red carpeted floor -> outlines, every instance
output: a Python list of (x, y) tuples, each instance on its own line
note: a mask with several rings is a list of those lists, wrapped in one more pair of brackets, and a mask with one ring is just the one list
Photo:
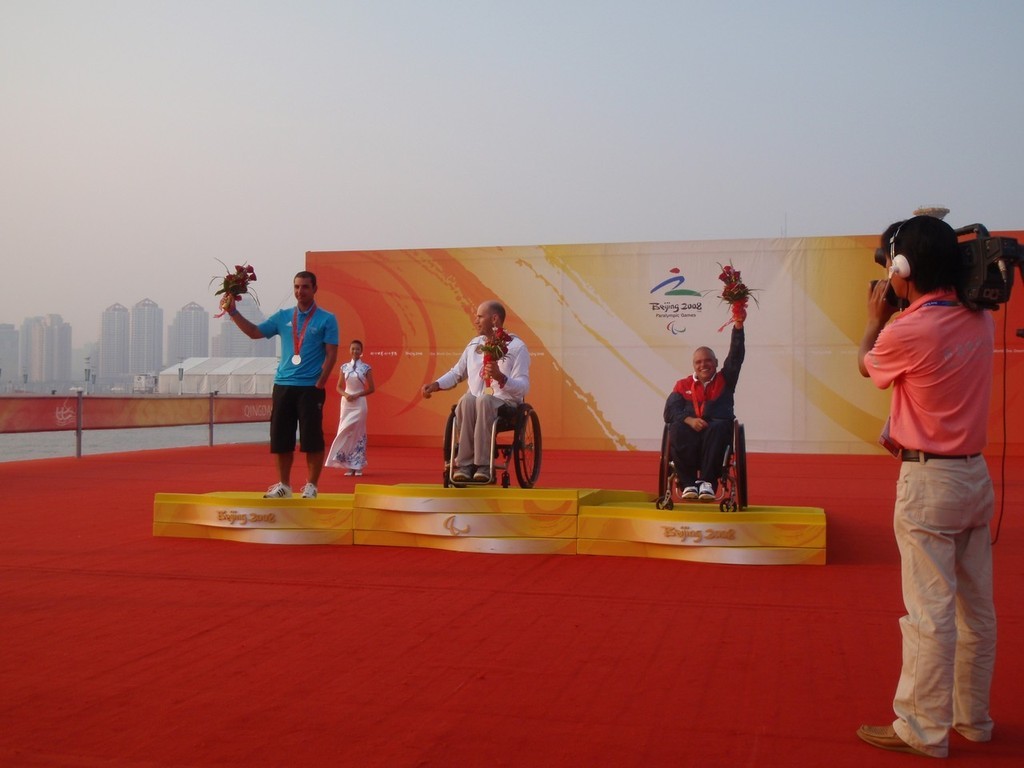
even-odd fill
[[(292, 547), (151, 536), (153, 494), (265, 488), (273, 479), (266, 448), (223, 446), (0, 464), (0, 765), (13, 766), (866, 766), (906, 764), (923, 758), (881, 752), (859, 742), (854, 732), (859, 723), (887, 724), (899, 665), (899, 567), (890, 521), (896, 463), (889, 458), (749, 455), (751, 503), (821, 506), (828, 517), (828, 565), (765, 567), (577, 556), (511, 556), (373, 547)], [(995, 559), (1001, 642), (992, 704), (997, 738), (986, 746), (952, 738), (951, 757), (960, 766), (1020, 766), (1024, 757), (1024, 626), (1020, 592), (1024, 570), (1024, 459), (1008, 463), (1007, 503)], [(655, 490), (657, 456), (647, 453), (551, 453), (545, 453), (540, 486)], [(373, 449), (365, 482), (437, 482), (440, 472), (438, 450)], [(322, 492), (350, 492), (354, 480), (329, 471)]]

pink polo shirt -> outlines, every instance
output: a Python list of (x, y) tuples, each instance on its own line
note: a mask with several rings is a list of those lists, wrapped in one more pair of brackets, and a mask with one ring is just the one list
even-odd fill
[(866, 369), (878, 388), (893, 386), (890, 420), (890, 436), (902, 447), (940, 454), (961, 455), (981, 452), (987, 442), (987, 427), (992, 386), (994, 343), (994, 322), (989, 311), (971, 311), (959, 305), (948, 305), (957, 299), (952, 291), (937, 291), (921, 297), (893, 319), (881, 332), (873, 348), (865, 357)]

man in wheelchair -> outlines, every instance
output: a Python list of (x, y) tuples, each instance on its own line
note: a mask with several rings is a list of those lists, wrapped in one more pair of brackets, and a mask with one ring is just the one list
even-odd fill
[(422, 397), (429, 398), (433, 392), (454, 388), (461, 381), (468, 380), (468, 389), (458, 402), (455, 413), (458, 426), (456, 466), (451, 474), (453, 482), (491, 482), (492, 450), (492, 428), (502, 406), (509, 404), (516, 406), (523, 403), (529, 389), (530, 355), (524, 341), (504, 331), (505, 307), (494, 299), (479, 305), (473, 323), (478, 335), (469, 341), (456, 365), (437, 380), (422, 386)]
[(683, 499), (715, 500), (723, 467), (725, 452), (733, 436), (734, 408), (734, 395), (745, 353), (743, 319), (734, 319), (729, 352), (720, 371), (715, 353), (708, 347), (700, 347), (693, 354), (693, 374), (677, 382), (667, 399), (664, 410), (664, 419), (668, 429), (671, 460), (674, 464), (678, 485)]

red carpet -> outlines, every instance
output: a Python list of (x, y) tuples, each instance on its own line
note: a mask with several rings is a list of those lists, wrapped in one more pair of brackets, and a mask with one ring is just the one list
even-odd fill
[[(896, 462), (888, 458), (748, 455), (752, 503), (823, 506), (828, 516), (828, 566), (732, 566), (625, 558), (477, 554), (369, 547), (294, 547), (152, 537), (151, 526), (154, 493), (266, 488), (274, 478), (264, 446), (218, 447), (0, 464), (3, 499), (0, 522), (0, 766), (858, 766), (908, 764), (921, 758), (875, 751), (855, 738), (857, 725), (888, 723), (899, 664), (900, 570), (890, 522)], [(993, 700), (996, 740), (979, 746), (953, 735), (950, 758), (961, 766), (1018, 766), (1024, 758), (1024, 616), (1018, 591), (1024, 574), (1024, 458), (1008, 466), (1007, 506), (995, 558), (1001, 641)], [(590, 487), (656, 490), (654, 453), (546, 453), (539, 487)], [(375, 449), (365, 482), (439, 482), (440, 450)], [(322, 483), (323, 492), (351, 491), (354, 480), (329, 471)]]

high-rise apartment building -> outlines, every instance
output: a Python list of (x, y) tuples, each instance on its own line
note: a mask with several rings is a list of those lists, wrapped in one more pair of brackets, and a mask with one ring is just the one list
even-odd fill
[[(276, 338), (253, 340), (241, 332), (230, 319), (224, 317), (222, 321), (219, 334), (212, 338), (212, 357), (278, 357)], [(266, 318), (257, 306), (249, 306), (245, 312), (245, 317), (255, 324), (262, 322)]]
[(19, 332), (13, 324), (0, 324), (0, 392), (7, 392), (16, 388), (21, 382), (19, 355)]
[(31, 340), (33, 333), (32, 329), (36, 326), (41, 325), (43, 319), (40, 315), (33, 317), (27, 317), (23, 319), (19, 335), (21, 380), (23, 384), (27, 383), (32, 377), (33, 357), (33, 349)]
[(64, 321), (60, 315), (50, 314), (44, 319), (44, 361), (43, 372), (47, 380), (63, 383), (71, 381), (72, 377), (71, 363), (72, 357), (72, 326)]
[(180, 309), (168, 329), (168, 337), (166, 365), (171, 366), (190, 357), (209, 357), (209, 314), (199, 303), (191, 302)]
[(130, 314), (128, 309), (120, 303), (115, 303), (102, 312), (98, 356), (98, 360), (94, 361), (97, 365), (97, 381), (102, 384), (123, 383), (129, 375), (129, 342)]
[(72, 329), (70, 324), (64, 322), (60, 315), (49, 315), (26, 318), (21, 328), (21, 363), (23, 380), (34, 383), (43, 383), (49, 385), (65, 384), (71, 380), (71, 357)]
[(158, 375), (163, 366), (163, 310), (154, 302), (147, 298), (136, 303), (131, 310), (129, 340), (129, 374), (137, 374)]

